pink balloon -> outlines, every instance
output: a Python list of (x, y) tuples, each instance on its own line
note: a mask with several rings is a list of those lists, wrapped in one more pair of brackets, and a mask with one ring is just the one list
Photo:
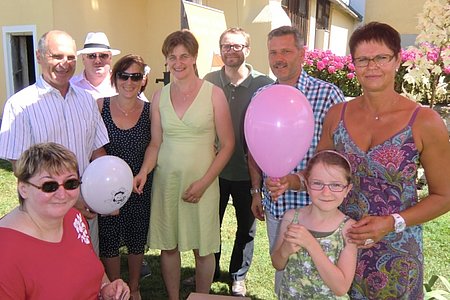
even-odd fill
[(314, 132), (314, 118), (312, 109), (306, 97), (297, 89), (291, 86), (278, 84), (279, 85), (273, 85), (263, 90), (252, 99), (245, 116), (244, 127), (245, 138), (249, 149), (253, 157), (258, 165), (268, 176), (277, 178), (282, 177), (290, 173), (298, 164), (303, 158), (307, 152), (311, 144)]

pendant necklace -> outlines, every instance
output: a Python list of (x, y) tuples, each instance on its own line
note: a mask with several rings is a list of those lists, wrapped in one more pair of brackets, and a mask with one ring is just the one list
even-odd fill
[[(394, 101), (391, 102), (389, 106), (389, 108), (391, 108), (395, 105), (399, 98), (399, 96), (397, 96)], [(378, 114), (374, 115), (374, 117), (375, 121), (379, 121), (381, 119), (379, 114)]]
[(179, 92), (183, 97), (183, 102), (187, 101), (193, 93), (195, 91), (197, 84), (196, 82), (194, 86), (192, 89), (188, 90), (188, 92), (187, 93), (183, 93), (180, 87), (177, 84), (177, 88)]
[(128, 115), (136, 110), (138, 106), (137, 107), (136, 103), (134, 104), (132, 108), (128, 111), (123, 110), (119, 104), (118, 101), (115, 101), (115, 103), (118, 109), (127, 117)]

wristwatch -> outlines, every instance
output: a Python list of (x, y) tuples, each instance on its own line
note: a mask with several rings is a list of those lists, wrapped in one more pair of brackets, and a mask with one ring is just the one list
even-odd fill
[(261, 189), (256, 187), (257, 188), (251, 188), (250, 190), (250, 194), (253, 196), (255, 194), (261, 193)]
[(400, 215), (396, 213), (390, 215), (394, 218), (394, 228), (396, 233), (399, 233), (405, 230), (406, 226), (406, 223), (403, 217)]

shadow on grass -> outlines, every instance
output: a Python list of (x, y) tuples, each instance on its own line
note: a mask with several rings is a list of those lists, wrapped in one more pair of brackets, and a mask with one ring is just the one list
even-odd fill
[[(163, 300), (168, 299), (165, 288), (160, 268), (160, 255), (145, 255), (144, 258), (146, 260), (151, 271), (151, 275), (141, 279), (140, 285), (141, 295), (143, 300)], [(213, 283), (211, 294), (224, 295), (230, 296), (230, 286), (231, 282), (229, 278), (228, 272), (222, 272), (219, 280)], [(127, 256), (124, 254), (121, 255), (121, 271), (122, 277), (126, 282), (128, 279)], [(195, 292), (195, 286), (185, 286), (181, 284), (180, 289), (180, 299), (187, 299), (190, 293)], [(181, 272), (181, 280), (188, 278), (195, 275), (195, 269), (191, 267), (182, 267)], [(253, 295), (249, 294), (247, 296), (254, 300), (263, 300), (263, 299)]]
[(0, 169), (2, 169), (6, 171), (12, 172), (12, 165), (9, 161), (1, 159), (0, 160)]

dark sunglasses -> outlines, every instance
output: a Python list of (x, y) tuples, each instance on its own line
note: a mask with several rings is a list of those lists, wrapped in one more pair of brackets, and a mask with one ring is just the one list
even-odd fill
[(136, 82), (142, 80), (144, 75), (141, 73), (133, 73), (121, 72), (117, 72), (117, 75), (118, 79), (125, 81), (127, 81), (130, 77), (132, 81)]
[(74, 190), (78, 188), (81, 184), (82, 183), (80, 180), (76, 179), (69, 179), (61, 184), (55, 181), (51, 181), (45, 182), (40, 186), (38, 186), (30, 182), (25, 182), (36, 188), (41, 190), (46, 193), (50, 193), (54, 192), (58, 190), (60, 186), (63, 186), (65, 190)]
[(92, 60), (96, 59), (97, 57), (101, 59), (101, 60), (105, 60), (109, 58), (110, 56), (109, 54), (105, 53), (88, 53), (90, 54), (86, 54), (86, 57)]

